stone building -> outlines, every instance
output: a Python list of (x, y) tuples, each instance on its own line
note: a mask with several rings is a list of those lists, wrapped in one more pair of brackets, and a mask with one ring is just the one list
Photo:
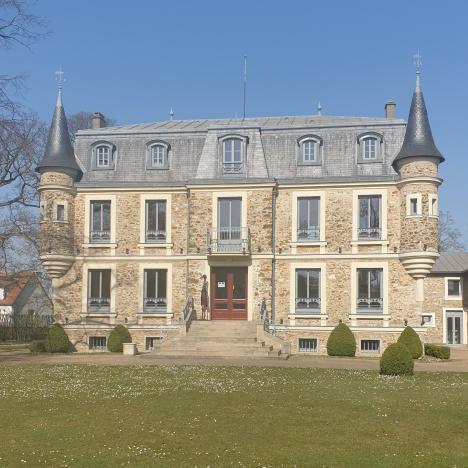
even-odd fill
[[(326, 339), (339, 320), (349, 324), (357, 339), (358, 353), (379, 353), (398, 337), (407, 322), (427, 341), (447, 341), (442, 315), (443, 289), (438, 276), (427, 278), (438, 257), (438, 165), (444, 161), (433, 140), (418, 73), (408, 123), (395, 117), (395, 103), (387, 102), (384, 118), (338, 117), (320, 115), (214, 120), (171, 121), (105, 128), (102, 115), (95, 113), (92, 129), (77, 132), (74, 150), (70, 142), (60, 89), (44, 158), (40, 166), (42, 261), (53, 280), (55, 319), (63, 324), (77, 350), (105, 348), (106, 338), (115, 324), (126, 324), (139, 348), (186, 354), (208, 342), (210, 337), (226, 338), (232, 353), (242, 337), (256, 337), (274, 352), (326, 352)], [(466, 303), (460, 303), (462, 326), (466, 330)], [(214, 345), (202, 353), (223, 352)], [(266, 351), (245, 347), (244, 354)], [(460, 341), (466, 344), (466, 331)]]

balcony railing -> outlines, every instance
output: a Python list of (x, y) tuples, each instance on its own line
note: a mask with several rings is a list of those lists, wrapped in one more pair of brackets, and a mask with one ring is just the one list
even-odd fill
[(165, 312), (167, 311), (167, 298), (159, 297), (145, 297), (144, 300), (144, 311), (148, 313), (152, 313)]
[(381, 238), (381, 230), (380, 226), (375, 228), (358, 228), (358, 238), (361, 240), (380, 240)]
[(383, 306), (383, 298), (357, 298), (357, 311), (365, 313), (382, 312)]
[(164, 230), (155, 230), (157, 231), (147, 230), (145, 236), (146, 242), (151, 243), (162, 243), (166, 241), (166, 231)]
[(91, 313), (109, 313), (110, 311), (110, 298), (101, 297), (97, 298), (95, 297), (92, 297), (88, 298), (88, 312)]
[(305, 228), (298, 228), (297, 231), (297, 240), (300, 241), (316, 241), (320, 240), (320, 228), (317, 226), (311, 226), (313, 227)]
[(90, 234), (90, 239), (91, 243), (105, 243), (110, 241), (110, 231), (107, 231), (101, 230), (99, 231), (91, 231)]
[(208, 254), (219, 253), (231, 253), (250, 254), (250, 232), (249, 228), (243, 227), (233, 228), (207, 229), (206, 246)]
[(224, 162), (223, 165), (223, 173), (228, 174), (234, 174), (242, 172), (243, 164), (242, 162)]
[(297, 313), (309, 313), (311, 314), (316, 313), (320, 313), (321, 303), (321, 298), (310, 297), (312, 298), (295, 298), (296, 310)]

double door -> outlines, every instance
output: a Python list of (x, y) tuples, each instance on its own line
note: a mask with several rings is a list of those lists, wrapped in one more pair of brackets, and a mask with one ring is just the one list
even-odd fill
[(458, 345), (463, 343), (463, 311), (446, 311), (446, 326), (447, 344)]
[(218, 267), (213, 267), (211, 273), (212, 296), (211, 311), (211, 320), (247, 320), (247, 267), (234, 267), (230, 268)]

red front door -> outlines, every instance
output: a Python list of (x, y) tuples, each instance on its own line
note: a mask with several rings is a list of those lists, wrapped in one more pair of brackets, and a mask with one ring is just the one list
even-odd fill
[(223, 268), (212, 268), (211, 279), (212, 290), (211, 317), (212, 320), (247, 320), (247, 267)]

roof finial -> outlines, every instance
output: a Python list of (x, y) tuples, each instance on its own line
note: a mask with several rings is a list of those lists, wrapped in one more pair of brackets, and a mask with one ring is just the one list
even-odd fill
[(418, 49), (417, 53), (413, 55), (414, 63), (414, 64), (416, 68), (416, 90), (420, 91), (420, 78), (422, 61), (422, 57), (418, 47)]
[(62, 90), (63, 84), (65, 81), (64, 77), (63, 79), (64, 72), (62, 68), (62, 65), (58, 68), (60, 69), (55, 72), (58, 90), (57, 101), (56, 106), (61, 108), (62, 104)]
[(322, 115), (321, 110), (322, 112), (322, 107), (320, 102), (319, 100), (317, 107), (317, 115), (320, 116)]
[(169, 114), (170, 118), (171, 122), (172, 121), (175, 114), (173, 110), (172, 106), (171, 106)]

